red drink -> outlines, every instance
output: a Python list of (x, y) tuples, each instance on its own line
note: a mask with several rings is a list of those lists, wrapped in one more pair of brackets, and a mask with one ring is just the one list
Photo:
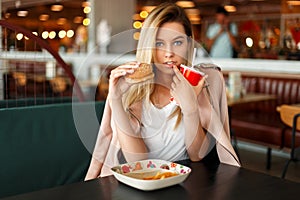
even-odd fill
[(197, 70), (197, 69), (183, 65), (182, 63), (180, 66), (180, 71), (183, 75), (190, 83), (191, 85), (196, 86), (205, 74), (202, 72)]

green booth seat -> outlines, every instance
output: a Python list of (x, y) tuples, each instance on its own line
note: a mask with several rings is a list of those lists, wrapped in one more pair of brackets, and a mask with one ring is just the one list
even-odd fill
[(0, 100), (0, 109), (3, 108), (22, 107), (27, 106), (42, 105), (53, 104), (64, 103), (79, 102), (78, 98), (76, 97), (50, 97), (44, 98), (38, 97), (36, 98), (28, 98), (12, 99), (8, 99)]
[(94, 146), (102, 116), (105, 102), (86, 102), (66, 103), (10, 108), (4, 108), (0, 109), (0, 190), (0, 198), (4, 197), (44, 189), (80, 181), (83, 181), (91, 158), (91, 153)]

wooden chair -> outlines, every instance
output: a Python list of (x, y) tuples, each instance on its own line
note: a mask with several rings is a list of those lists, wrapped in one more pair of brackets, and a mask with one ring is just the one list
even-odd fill
[(286, 173), (290, 162), (292, 161), (295, 162), (299, 160), (297, 157), (296, 153), (296, 149), (299, 148), (296, 144), (296, 137), (297, 131), (300, 131), (300, 105), (295, 106), (291, 105), (281, 105), (278, 109), (278, 110), (280, 113), (280, 117), (283, 123), (287, 126), (291, 128), (292, 128), (291, 146), (290, 157), (288, 161), (286, 163), (283, 170), (281, 178), (285, 178)]

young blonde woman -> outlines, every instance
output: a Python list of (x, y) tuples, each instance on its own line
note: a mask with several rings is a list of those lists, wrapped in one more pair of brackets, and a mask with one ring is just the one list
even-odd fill
[[(190, 65), (194, 49), (192, 29), (190, 22), (183, 9), (175, 4), (164, 3), (152, 11), (144, 22), (139, 41), (136, 56), (137, 61), (124, 64), (112, 70), (109, 83), (109, 92), (104, 113), (92, 158), (85, 180), (106, 176), (111, 174), (110, 168), (123, 162), (129, 162), (151, 158), (161, 159), (171, 161), (178, 161), (188, 159), (192, 161), (198, 161), (216, 157), (218, 162), (239, 166), (239, 161), (231, 145), (228, 124), (227, 103), (223, 77), (219, 70), (213, 65), (198, 65), (194, 67), (202, 70), (207, 75), (195, 86), (190, 85), (177, 68), (181, 64)], [(124, 76), (133, 73), (139, 63), (151, 63), (155, 74), (154, 79), (138, 84), (130, 84), (126, 82)], [(177, 104), (170, 102), (171, 97), (175, 98)]]

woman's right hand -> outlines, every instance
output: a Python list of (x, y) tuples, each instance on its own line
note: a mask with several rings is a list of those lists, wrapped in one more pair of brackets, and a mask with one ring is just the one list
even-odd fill
[(113, 99), (120, 99), (122, 96), (129, 88), (132, 84), (126, 82), (124, 76), (127, 74), (131, 74), (135, 71), (133, 70), (139, 66), (139, 63), (135, 61), (132, 62), (129, 62), (121, 65), (112, 70), (110, 75), (109, 82), (109, 91), (108, 96)]

